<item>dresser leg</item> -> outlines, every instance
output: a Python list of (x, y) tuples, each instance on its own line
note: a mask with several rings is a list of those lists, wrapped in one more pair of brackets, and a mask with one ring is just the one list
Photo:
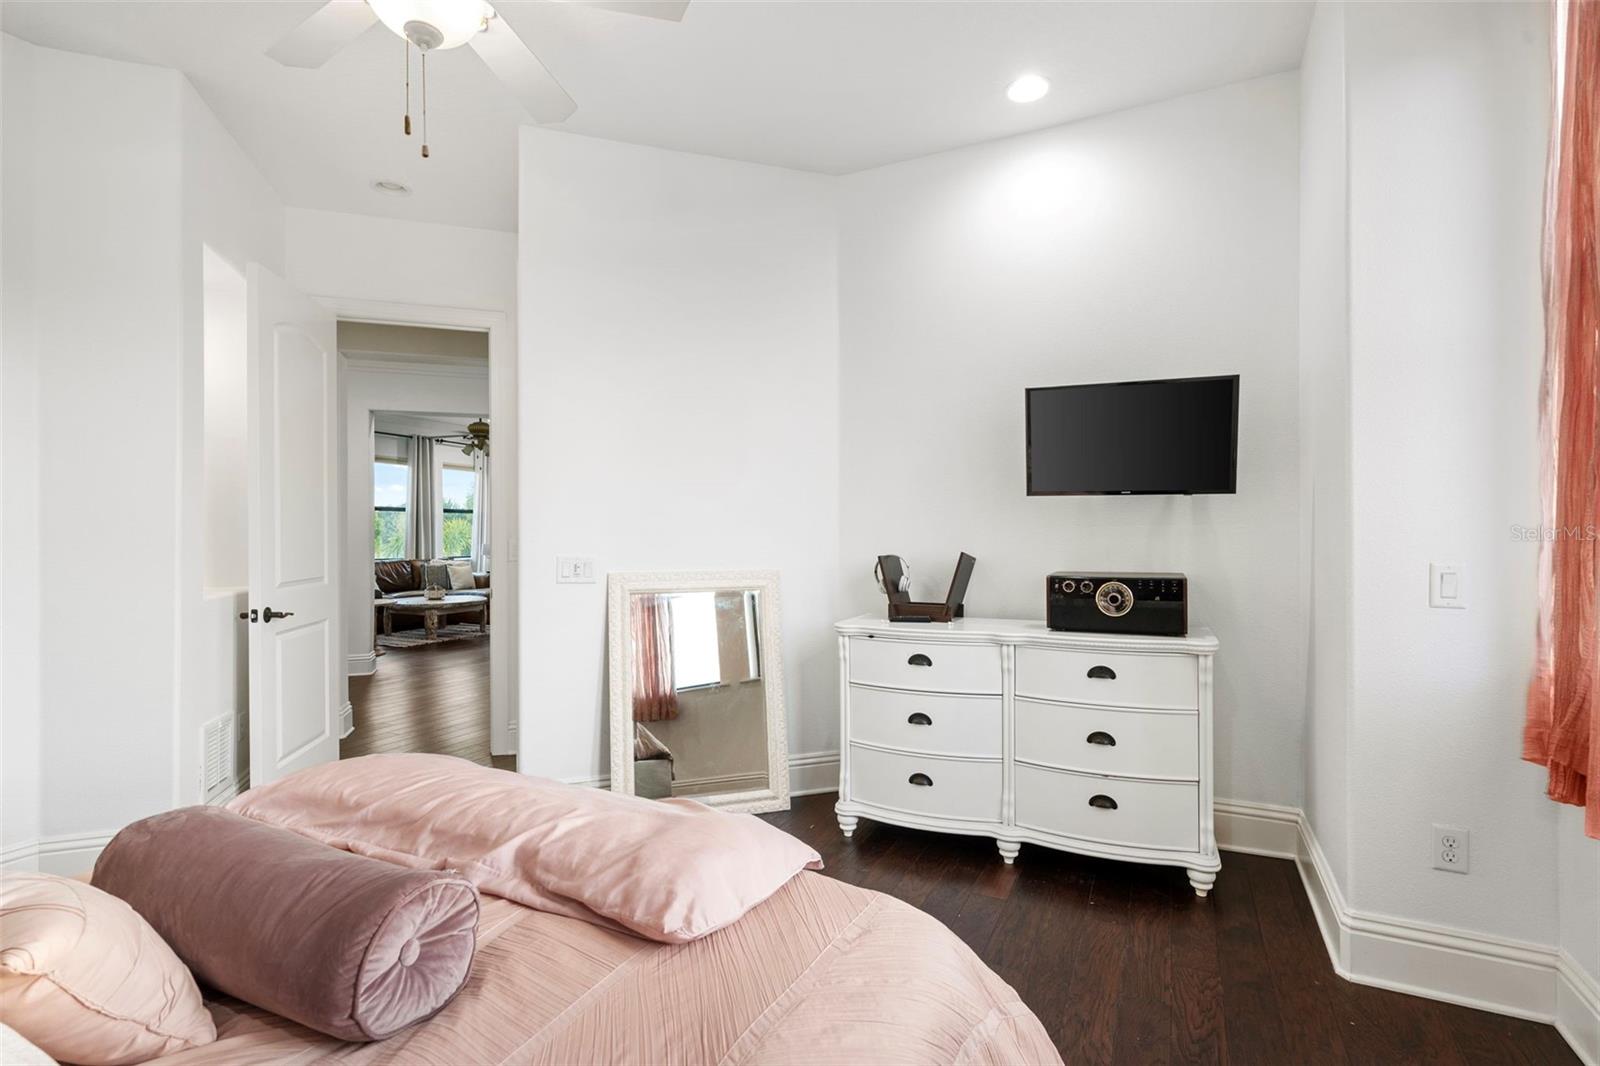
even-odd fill
[(1198, 897), (1205, 898), (1215, 882), (1217, 875), (1217, 871), (1208, 871), (1189, 868), (1187, 872), (1189, 881)]
[(1020, 850), (1020, 842), (1015, 842), (1003, 840), (997, 840), (997, 844), (999, 852), (1005, 864), (1012, 865)]
[(851, 838), (859, 820), (858, 816), (843, 814), (841, 813), (836, 815), (840, 829), (846, 839)]

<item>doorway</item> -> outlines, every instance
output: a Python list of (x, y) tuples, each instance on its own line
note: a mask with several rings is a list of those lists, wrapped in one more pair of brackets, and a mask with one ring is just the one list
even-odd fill
[(514, 770), (516, 758), (506, 743), (495, 744), (495, 671), (501, 619), (515, 603), (502, 603), (497, 528), (496, 443), (488, 330), (340, 319), (338, 326), (346, 452), (346, 633), (351, 727), (340, 742), (340, 758), (387, 752), (432, 752)]

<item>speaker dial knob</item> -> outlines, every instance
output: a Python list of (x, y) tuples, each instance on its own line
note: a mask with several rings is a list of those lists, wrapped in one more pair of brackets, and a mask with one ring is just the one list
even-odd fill
[(1108, 581), (1101, 585), (1095, 595), (1096, 606), (1101, 613), (1109, 617), (1121, 617), (1130, 611), (1134, 602), (1133, 593), (1126, 584), (1116, 581)]

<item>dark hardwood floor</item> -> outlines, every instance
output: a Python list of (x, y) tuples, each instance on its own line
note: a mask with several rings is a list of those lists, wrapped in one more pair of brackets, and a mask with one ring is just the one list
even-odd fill
[(1216, 887), (1205, 901), (1195, 898), (1182, 869), (1131, 865), (1025, 845), (1014, 867), (1002, 864), (991, 839), (919, 832), (862, 820), (852, 841), (845, 841), (833, 817), (831, 794), (795, 798), (791, 811), (762, 816), (819, 849), (832, 876), (899, 897), (938, 917), (1017, 990), (1042, 1021), (1068, 1063), (1398, 1064), (1422, 1063), (1458, 1066), (1579, 1062), (1553, 1027), (1357, 985), (1335, 976), (1293, 862), (1226, 852)]
[(340, 743), (341, 759), (382, 752), (427, 752), (454, 755), (485, 765), (515, 770), (515, 756), (491, 757), (489, 745), (489, 639), (460, 641), (416, 648), (389, 649), (379, 658), (376, 674), (350, 678), (350, 696), (355, 718), (355, 731)]

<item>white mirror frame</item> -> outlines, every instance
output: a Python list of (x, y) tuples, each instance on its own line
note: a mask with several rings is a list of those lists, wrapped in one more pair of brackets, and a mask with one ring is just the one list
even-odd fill
[(634, 593), (730, 590), (754, 590), (759, 593), (761, 666), (765, 700), (768, 759), (768, 786), (763, 789), (691, 797), (708, 805), (729, 811), (757, 813), (790, 809), (787, 733), (781, 639), (781, 603), (778, 572), (767, 570), (736, 570), (732, 571), (616, 572), (608, 574), (608, 651), (611, 790), (632, 795), (635, 790), (633, 749), (631, 604)]

